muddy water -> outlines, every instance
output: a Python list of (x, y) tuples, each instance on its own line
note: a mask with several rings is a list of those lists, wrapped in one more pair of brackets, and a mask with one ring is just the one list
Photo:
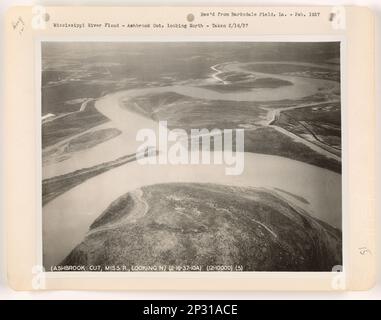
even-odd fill
[[(293, 197), (286, 198), (287, 200), (306, 210), (312, 215), (336, 227), (341, 228), (341, 175), (335, 173), (325, 169), (281, 157), (246, 153), (245, 158), (245, 168), (243, 174), (239, 176), (225, 176), (225, 166), (219, 165), (141, 165), (137, 163), (130, 163), (97, 176), (72, 189), (44, 206), (44, 263), (46, 267), (61, 262), (73, 248), (83, 240), (91, 223), (102, 213), (112, 201), (127, 192), (143, 186), (159, 183), (184, 182), (212, 183), (245, 186), (262, 187), (272, 189), (278, 188), (301, 197), (307, 201), (300, 201)], [(283, 198), (285, 193), (279, 193)]]
[[(276, 88), (260, 88), (237, 92), (229, 92), (223, 93), (199, 87), (184, 85), (135, 89), (122, 91), (107, 95), (96, 101), (95, 106), (98, 110), (112, 121), (111, 126), (116, 127), (122, 130), (123, 134), (116, 138), (111, 140), (106, 143), (102, 143), (90, 149), (74, 154), (67, 160), (49, 165), (44, 166), (43, 175), (43, 179), (64, 174), (86, 167), (92, 166), (115, 159), (124, 155), (134, 153), (139, 144), (136, 141), (136, 131), (141, 128), (157, 128), (157, 124), (151, 120), (121, 108), (120, 100), (141, 95), (169, 92), (173, 92), (194, 98), (210, 100), (241, 101), (267, 101), (288, 99), (292, 100), (301, 98), (312, 95), (322, 89), (329, 91), (337, 89), (338, 83), (333, 81), (300, 77), (294, 76), (269, 74), (249, 71), (246, 68), (248, 64), (238, 63), (230, 63), (217, 66), (221, 72), (228, 71), (249, 72), (259, 77), (272, 77), (292, 82), (293, 86), (288, 86)], [(301, 65), (309, 65), (316, 66), (312, 64), (293, 62), (292, 64)], [(207, 81), (220, 82), (212, 78)], [(275, 62), (259, 62), (256, 64), (271, 63)], [(98, 129), (94, 128), (88, 131)], [(249, 63), (252, 65), (257, 63)]]
[[(299, 201), (291, 195), (288, 200), (305, 209), (312, 215), (336, 227), (341, 228), (341, 176), (333, 172), (300, 162), (276, 156), (245, 153), (245, 170), (241, 176), (225, 176), (225, 166), (217, 165), (188, 165), (184, 166), (162, 165), (147, 165), (143, 167), (137, 163), (129, 163), (99, 175), (70, 190), (44, 206), (43, 211), (43, 234), (44, 264), (47, 268), (61, 262), (75, 246), (83, 240), (91, 224), (113, 200), (127, 192), (146, 185), (171, 182), (200, 182), (282, 189), (305, 199), (307, 201)], [(187, 86), (176, 86), (136, 89), (110, 94), (98, 100), (94, 107), (111, 120), (111, 126), (119, 129), (123, 132), (120, 136), (73, 156), (68, 160), (43, 168), (43, 178), (65, 173), (111, 160), (123, 155), (133, 153), (141, 142), (136, 142), (136, 130), (143, 128), (152, 128), (157, 131), (159, 125), (153, 121), (121, 107), (121, 99), (150, 93), (173, 92), (196, 98), (215, 100), (246, 101), (261, 101), (289, 99), (296, 99), (316, 93), (322, 87), (330, 90), (336, 86), (330, 81), (286, 76), (275, 77), (291, 81), (294, 85), (280, 88), (258, 89), (237, 93), (222, 93), (206, 89)]]

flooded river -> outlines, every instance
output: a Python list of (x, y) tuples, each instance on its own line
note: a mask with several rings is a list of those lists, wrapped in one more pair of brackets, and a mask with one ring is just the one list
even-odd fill
[[(304, 209), (311, 215), (324, 221), (337, 228), (341, 229), (341, 175), (319, 167), (277, 156), (245, 153), (245, 165), (243, 174), (238, 176), (226, 176), (224, 165), (147, 165), (143, 166), (135, 162), (126, 164), (96, 176), (75, 187), (43, 206), (43, 230), (44, 264), (46, 268), (59, 263), (69, 254), (72, 249), (84, 239), (92, 222), (116, 199), (127, 192), (143, 186), (159, 183), (182, 182), (213, 183), (249, 187), (261, 187), (273, 190), (292, 203)], [(137, 129), (150, 128), (158, 129), (158, 123), (132, 112), (121, 106), (121, 102), (127, 98), (150, 93), (173, 92), (196, 98), (215, 100), (246, 101), (267, 101), (277, 99), (296, 99), (313, 94), (322, 87), (333, 88), (332, 81), (276, 75), (276, 77), (294, 82), (294, 86), (266, 89), (256, 89), (238, 93), (223, 93), (198, 87), (178, 86), (147, 88), (122, 91), (107, 95), (97, 100), (95, 104), (96, 109), (112, 121), (108, 126), (117, 128), (122, 131), (122, 135), (75, 155), (69, 159), (43, 168), (44, 179), (115, 159), (123, 155), (134, 153), (139, 143), (135, 139)]]

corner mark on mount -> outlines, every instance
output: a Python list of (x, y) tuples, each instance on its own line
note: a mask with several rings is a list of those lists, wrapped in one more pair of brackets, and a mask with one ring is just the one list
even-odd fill
[(372, 255), (371, 249), (370, 251), (367, 247), (361, 247), (357, 249), (359, 250), (359, 252), (361, 255), (370, 254)]
[(25, 24), (21, 16), (20, 15), (16, 21), (12, 21), (12, 26), (13, 30), (17, 32), (21, 35), (23, 32), (25, 28)]

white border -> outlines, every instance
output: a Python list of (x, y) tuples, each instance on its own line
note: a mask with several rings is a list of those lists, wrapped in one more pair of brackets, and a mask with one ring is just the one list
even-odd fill
[[(341, 143), (342, 147), (341, 154), (342, 164), (341, 180), (342, 204), (341, 222), (342, 228), (342, 256), (343, 268), (340, 277), (342, 287), (337, 290), (345, 289), (347, 280), (349, 248), (347, 237), (350, 221), (347, 213), (348, 194), (347, 175), (348, 171), (347, 160), (348, 141), (347, 136), (348, 125), (347, 120), (347, 83), (346, 78), (347, 58), (346, 35), (309, 35), (303, 36), (295, 35), (233, 36), (187, 36), (183, 37), (175, 36), (111, 36), (80, 36), (70, 37), (62, 36), (58, 39), (52, 36), (36, 37), (35, 42), (35, 75), (36, 79), (37, 135), (36, 144), (38, 157), (36, 174), (37, 184), (37, 208), (38, 215), (37, 222), (37, 243), (36, 250), (38, 265), (43, 266), (42, 219), (42, 157), (41, 132), (42, 120), (41, 80), (42, 69), (41, 42), (48, 42), (166, 42), (340, 42), (340, 69), (341, 77), (340, 81), (341, 91)], [(313, 279), (330, 279), (335, 280), (336, 275), (332, 272), (306, 272), (300, 271), (288, 272), (266, 271), (218, 272), (205, 271), (197, 272), (127, 272), (109, 271), (105, 272), (87, 271), (74, 272), (56, 271), (47, 271), (43, 273), (47, 279), (82, 278), (121, 278), (192, 279), (208, 278), (225, 279), (241, 278), (280, 279), (284, 278)]]

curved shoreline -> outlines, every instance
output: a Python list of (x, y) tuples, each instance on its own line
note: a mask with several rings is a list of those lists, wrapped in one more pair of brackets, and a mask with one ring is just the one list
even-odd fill
[[(341, 229), (341, 197), (336, 193), (341, 191), (341, 175), (306, 163), (278, 156), (249, 153), (245, 153), (245, 170), (241, 176), (225, 176), (225, 165), (147, 165), (143, 170), (137, 162), (127, 163), (90, 179), (69, 190), (44, 206), (43, 230), (44, 234), (44, 263), (45, 267), (60, 263), (66, 256), (86, 235), (91, 224), (113, 200), (126, 193), (142, 186), (170, 182), (178, 182), (219, 183), (237, 186), (253, 187), (257, 186), (273, 190), (282, 189), (307, 199), (307, 204), (290, 197), (289, 201), (305, 209), (313, 216), (337, 228)], [(44, 172), (45, 176), (68, 173), (80, 164), (77, 169), (111, 160), (123, 155), (135, 153), (140, 143), (135, 140), (137, 129), (148, 128), (157, 131), (159, 126), (157, 122), (121, 107), (121, 99), (149, 93), (174, 92), (187, 96), (213, 100), (248, 101), (261, 101), (261, 97), (266, 101), (274, 100), (274, 90), (278, 92), (277, 98), (281, 100), (296, 94), (298, 98), (308, 85), (309, 89), (305, 92), (316, 91), (316, 84), (327, 83), (326, 80), (304, 79), (296, 82), (302, 86), (291, 91), (282, 89), (254, 90), (246, 93), (221, 93), (211, 90), (189, 86), (172, 86), (136, 89), (120, 91), (106, 95), (95, 102), (95, 109), (110, 119), (112, 125), (123, 132), (120, 136), (87, 150), (79, 155), (56, 165), (53, 169)], [(296, 77), (284, 76), (289, 79)], [(100, 187), (103, 193), (98, 193)], [(89, 195), (98, 195), (90, 198)]]
[[(45, 166), (43, 172), (43, 179), (51, 178), (56, 175), (61, 175), (66, 174), (84, 167), (88, 167), (112, 160), (127, 154), (134, 153), (139, 146), (135, 138), (137, 130), (144, 128), (149, 128), (158, 131), (158, 123), (149, 118), (145, 117), (121, 107), (121, 100), (146, 94), (151, 94), (169, 92), (174, 92), (178, 94), (194, 98), (210, 100), (241, 101), (273, 101), (275, 96), (280, 100), (290, 98), (294, 99), (309, 95), (305, 92), (315, 93), (317, 90), (316, 86), (321, 83), (332, 84), (332, 81), (317, 79), (308, 79), (291, 76), (275, 75), (250, 72), (262, 76), (269, 76), (290, 81), (294, 83), (293, 89), (281, 87), (279, 88), (257, 89), (249, 90), (245, 93), (241, 92), (237, 93), (223, 93), (208, 89), (184, 85), (178, 86), (152, 87), (136, 89), (124, 90), (108, 94), (96, 100), (94, 105), (98, 112), (110, 119), (111, 123), (107, 123), (102, 126), (109, 127), (113, 125), (123, 132), (121, 136), (111, 140), (109, 142), (100, 144), (78, 155), (74, 154), (70, 159), (57, 163), (52, 166)], [(271, 126), (275, 129), (321, 154), (339, 160), (337, 156), (331, 154), (326, 150), (291, 133), (277, 126)], [(223, 68), (244, 71), (240, 63), (233, 63)], [(218, 70), (217, 73), (224, 72), (214, 66), (209, 67), (214, 71)], [(274, 117), (270, 115), (277, 110), (270, 110), (267, 117)], [(94, 128), (82, 133), (84, 133), (94, 130)], [(213, 73), (212, 78), (217, 81)], [(260, 63), (270, 63), (268, 62), (257, 62)]]
[[(145, 165), (143, 169), (137, 162), (130, 162), (94, 177), (73, 188), (45, 205), (43, 226), (44, 236), (44, 265), (51, 265), (58, 264), (86, 235), (91, 224), (109, 205), (113, 201), (124, 194), (144, 186), (160, 183), (175, 182), (218, 183), (235, 186), (254, 187), (261, 187), (276, 191), (276, 188), (286, 190), (305, 199), (308, 204), (283, 194), (284, 198), (305, 210), (314, 217), (319, 219), (339, 229), (341, 228), (341, 197), (338, 197), (335, 191), (341, 192), (341, 175), (318, 167), (282, 157), (245, 153), (245, 168), (243, 174), (239, 176), (225, 176), (225, 165)], [(90, 194), (98, 194), (87, 201), (84, 201)], [(97, 192), (100, 186), (104, 186), (101, 193)]]

